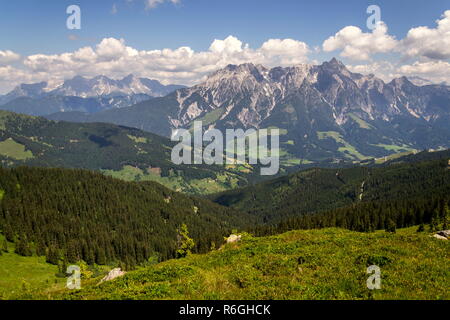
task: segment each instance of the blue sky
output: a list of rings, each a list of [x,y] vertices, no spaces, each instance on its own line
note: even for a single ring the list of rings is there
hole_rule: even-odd
[[[145,0],[77,0],[17,0],[0,2],[0,49],[7,49],[24,54],[45,53],[49,54],[70,51],[84,45],[92,45],[106,37],[125,38],[128,44],[138,49],[147,49],[174,48],[187,45],[197,51],[207,49],[214,38],[222,39],[232,34],[252,46],[258,46],[270,38],[291,38],[303,41],[313,46],[319,45],[326,39],[344,26],[353,25],[366,29],[366,8],[373,3],[379,5],[382,11],[382,20],[388,24],[390,33],[400,38],[412,27],[423,25],[432,27],[435,21],[450,5],[448,0],[417,1],[411,0],[392,0],[384,1],[362,0],[317,0],[313,1],[291,0],[229,0],[225,1],[213,0],[182,0],[180,4],[164,3],[151,10],[145,10]],[[65,23],[67,18],[66,7],[72,4],[78,4],[82,11],[82,30],[74,32],[67,30]],[[81,40],[77,42],[68,40],[68,34],[78,34]],[[118,10],[116,14],[111,13],[114,3]]]
[[[75,75],[93,76],[100,73],[117,79],[130,73],[152,78],[168,83],[194,84],[204,79],[207,74],[229,63],[255,62],[270,66],[303,63],[318,63],[336,56],[349,66],[350,71],[375,74],[386,80],[402,75],[423,77],[434,82],[450,82],[450,10],[450,2],[446,0],[419,1],[411,0],[316,0],[312,1],[294,0],[226,0],[17,0],[0,2],[0,94],[19,83],[42,81],[60,81]],[[66,25],[66,7],[76,4],[81,8],[81,30],[67,30]],[[378,5],[381,10],[381,18],[384,23],[377,32],[368,29],[366,23],[368,16],[366,10],[369,5]],[[158,4],[148,9],[148,3]],[[437,28],[436,20],[442,21]]]

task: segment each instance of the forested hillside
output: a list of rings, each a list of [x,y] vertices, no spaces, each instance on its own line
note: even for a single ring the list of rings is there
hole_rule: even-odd
[[[171,160],[171,150],[176,143],[162,137],[136,129],[103,123],[77,123],[57,122],[38,117],[33,117],[0,110],[0,166],[5,167],[14,167],[23,165],[44,167],[75,168],[95,170],[128,181],[156,181],[174,190],[195,194],[211,193],[246,185],[251,176],[259,176],[259,169],[249,166],[242,170],[237,167],[228,167],[204,165],[175,165]]]
[[[205,252],[213,246],[222,242],[224,237],[230,234],[233,228],[244,228],[256,220],[250,216],[213,203],[207,200],[190,197],[172,191],[154,182],[125,182],[88,171],[61,169],[49,169],[20,167],[13,169],[0,169],[0,230],[8,240],[16,243],[16,252],[25,256],[34,254],[47,257],[47,261],[54,264],[76,262],[82,259],[89,264],[107,264],[120,261],[127,268],[131,268],[137,264],[147,261],[150,257],[162,260],[174,257],[178,246],[177,231],[183,224],[187,225],[189,234],[195,241],[194,252]]]
[[[270,225],[278,225],[279,231],[290,229],[336,226],[362,231],[384,228],[389,223],[401,227],[430,222],[435,210],[437,215],[443,215],[445,205],[450,199],[450,174],[447,157],[440,160],[415,162],[410,159],[408,163],[395,164],[383,167],[359,167],[343,169],[311,169],[245,188],[214,195],[209,198],[220,204],[235,208],[254,215]]]

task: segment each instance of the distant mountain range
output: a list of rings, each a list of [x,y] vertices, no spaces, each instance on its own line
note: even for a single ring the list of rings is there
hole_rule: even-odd
[[[137,128],[168,137],[172,129],[192,126],[193,120],[202,120],[207,128],[281,128],[284,161],[295,164],[330,159],[362,160],[372,157],[380,157],[396,152],[418,149],[450,147],[450,87],[443,85],[427,85],[417,86],[405,77],[395,79],[388,83],[372,75],[364,75],[350,72],[342,62],[333,59],[320,65],[303,64],[285,68],[279,67],[268,69],[260,65],[247,64],[239,65],[230,65],[210,75],[206,81],[193,87],[179,89],[166,96],[141,102],[131,107],[103,111],[93,114],[67,113],[48,116],[55,120],[95,122],[108,122]]]
[[[204,83],[188,88],[173,85],[163,86],[157,81],[129,76],[121,80],[114,80],[101,76],[91,79],[76,77],[50,89],[47,83],[20,86],[2,98],[6,103],[0,109],[33,115],[44,115],[50,120],[76,122],[105,122],[131,127],[168,137],[174,128],[190,128],[195,120],[202,120],[205,127],[222,129],[229,128],[280,128],[283,166],[292,166],[325,161],[357,161],[384,156],[394,153],[433,148],[450,148],[450,86],[427,84],[427,80],[414,78],[417,85],[405,77],[395,79],[388,83],[372,75],[364,75],[350,72],[342,62],[333,59],[320,65],[303,64],[290,67],[278,67],[270,69],[255,64],[230,65],[210,75]]]
[[[114,80],[104,76],[99,76],[91,79],[78,76],[68,80],[57,86],[51,86],[46,82],[31,84],[22,84],[4,96],[0,96],[0,109],[31,115],[47,115],[59,112],[76,112],[95,113],[104,110],[129,106],[156,97],[164,96],[176,90],[185,87],[177,85],[163,85],[158,81],[145,78],[138,78],[133,75],[130,75],[120,80]]]

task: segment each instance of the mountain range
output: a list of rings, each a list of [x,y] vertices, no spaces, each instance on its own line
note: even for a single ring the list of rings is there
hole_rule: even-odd
[[[172,85],[164,86],[157,81],[129,76],[121,80],[114,80],[101,76],[90,79],[76,77],[50,89],[46,82],[20,86],[2,98],[6,103],[0,108],[29,115],[45,115],[49,120],[76,122],[103,122],[136,128],[163,136],[169,137],[173,128],[191,128],[194,121],[202,120],[205,128],[237,128],[248,129],[279,128],[281,136],[281,160],[283,166],[293,166],[319,162],[358,161],[385,156],[395,153],[426,149],[450,148],[450,87],[445,85],[417,85],[405,77],[394,79],[387,83],[373,75],[364,75],[351,72],[342,62],[333,59],[320,65],[301,64],[290,67],[276,67],[271,69],[255,64],[230,65],[211,74],[204,82],[189,88]]]
[[[210,75],[205,82],[192,87],[179,89],[163,97],[147,100],[129,107],[103,111],[94,114],[58,113],[48,117],[55,120],[113,123],[137,128],[164,136],[170,136],[172,128],[190,128],[194,120],[202,120],[205,127],[222,129],[227,128],[259,129],[276,127],[280,129],[284,161],[297,164],[331,159],[362,160],[372,157],[381,157],[395,152],[431,148],[444,148],[450,146],[450,87],[445,85],[416,85],[405,77],[395,79],[387,83],[373,75],[364,75],[351,72],[342,62],[333,59],[320,65],[303,64],[290,67],[277,67],[270,69],[255,64],[230,65]]]
[[[145,78],[139,78],[132,75],[130,75],[120,80],[111,79],[105,76],[99,76],[92,78],[85,78],[78,75],[72,79],[67,80],[60,84],[51,86],[48,82],[43,82],[31,84],[22,84],[18,86],[13,90],[5,95],[0,97],[0,109],[37,116],[50,114],[60,112],[71,112],[75,111],[89,113],[95,113],[104,110],[129,106],[156,97],[164,96],[177,89],[183,88],[183,86],[175,85],[163,85],[158,81]]]

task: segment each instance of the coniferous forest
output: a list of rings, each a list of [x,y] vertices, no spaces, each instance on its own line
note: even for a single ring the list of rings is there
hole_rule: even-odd
[[[422,161],[424,154],[419,154],[410,161],[379,167],[358,167],[343,169],[310,169],[250,187],[213,195],[209,198],[220,204],[243,211],[260,219],[272,228],[277,224],[281,231],[288,229],[288,224],[293,228],[342,227],[360,231],[384,229],[386,224],[394,222],[398,228],[430,222],[432,217],[442,220],[446,212],[445,208],[450,198],[450,172],[447,159],[448,151],[434,154],[434,160]]]
[[[206,200],[190,197],[172,191],[156,183],[148,182],[137,183],[120,181],[100,174],[81,170],[28,168],[23,167],[14,169],[0,169],[0,229],[8,241],[16,242],[16,252],[25,256],[35,254],[46,257],[47,261],[53,264],[76,262],[82,260],[89,264],[110,264],[118,261],[128,270],[152,257],[161,261],[174,257],[177,246],[177,229],[183,224],[187,225],[190,236],[196,241],[192,252],[207,252],[215,243],[219,244],[234,228],[242,228],[256,220],[252,217]]]

